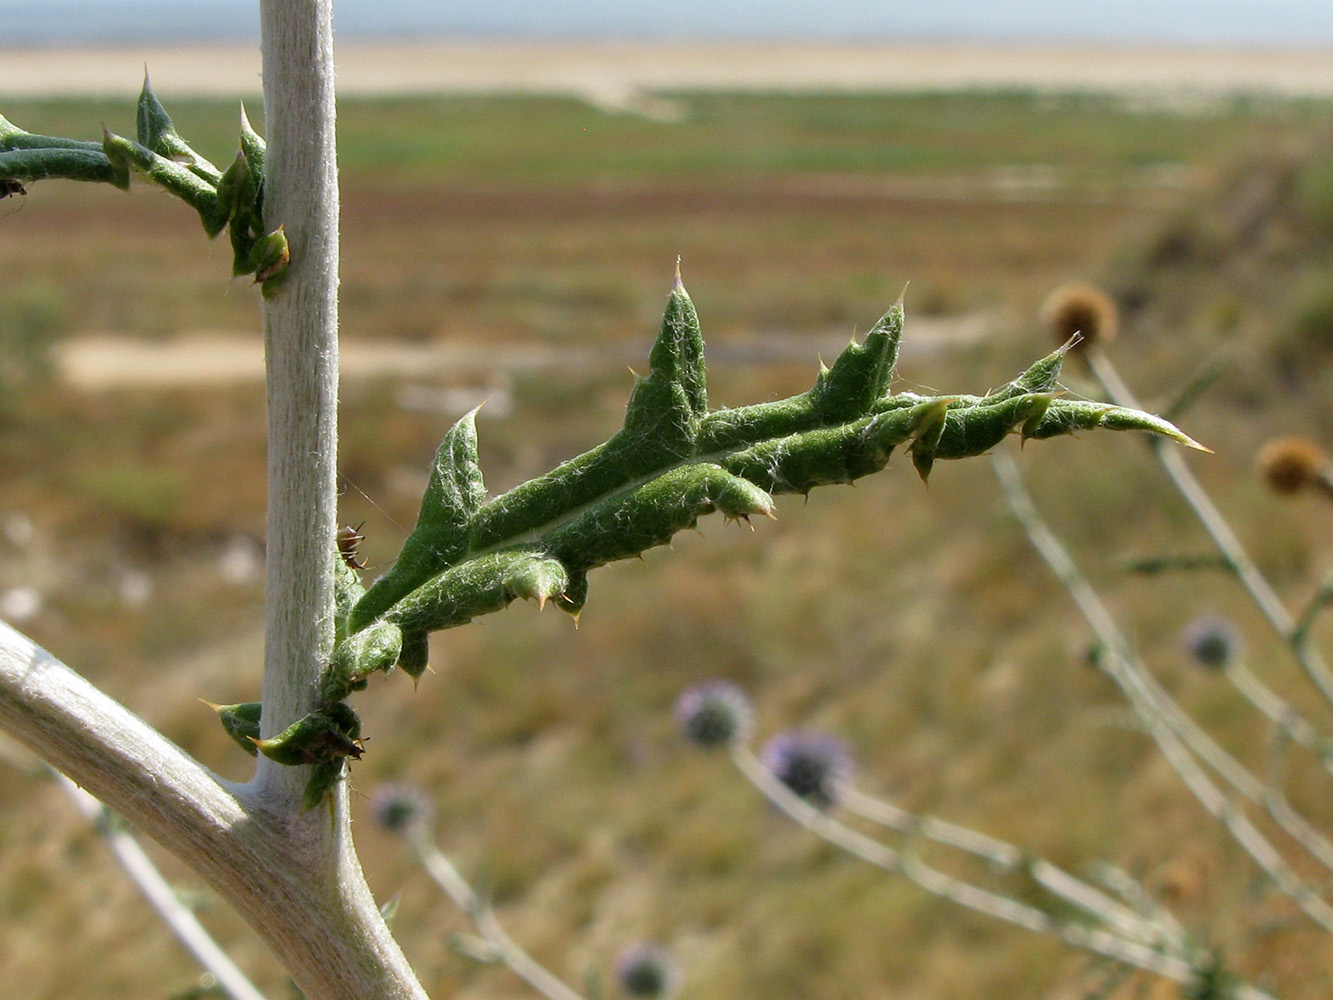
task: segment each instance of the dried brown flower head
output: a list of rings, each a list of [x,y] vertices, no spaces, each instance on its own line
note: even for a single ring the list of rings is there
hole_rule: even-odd
[[[1306,438],[1292,436],[1271,440],[1260,449],[1257,458],[1257,467],[1268,486],[1276,492],[1284,494],[1293,494],[1313,486],[1329,489],[1329,456],[1321,447]]]
[[[1114,339],[1118,330],[1118,309],[1107,295],[1093,286],[1075,283],[1060,286],[1048,295],[1040,310],[1041,321],[1057,344],[1063,344],[1077,333],[1081,338],[1074,348],[1076,352],[1095,344],[1104,344]]]

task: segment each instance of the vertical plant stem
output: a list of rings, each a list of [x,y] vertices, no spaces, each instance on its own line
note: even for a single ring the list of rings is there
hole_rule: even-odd
[[[333,650],[333,544],[336,520],[338,211],[331,0],[260,0],[267,149],[264,210],[266,230],[284,226],[292,259],[284,282],[264,301],[268,407],[268,516],[263,735],[272,736],[317,706],[319,677]],[[343,985],[332,982],[327,962],[311,952],[294,957],[288,969],[311,1000],[402,1000],[426,997],[372,899],[352,844],[345,783],[336,783],[326,808],[301,809],[309,767],[284,767],[262,757],[251,791],[287,839],[293,865],[301,867],[316,925],[308,930],[335,947]]]
[[[268,134],[264,214],[266,229],[284,226],[292,255],[287,279],[264,304],[268,418],[267,611],[262,731],[267,738],[315,708],[319,675],[333,648],[333,581],[330,554],[336,525],[336,465],[338,218],[331,0],[261,0],[266,130]],[[299,804],[308,769],[283,767],[261,757],[258,780],[265,796]]]

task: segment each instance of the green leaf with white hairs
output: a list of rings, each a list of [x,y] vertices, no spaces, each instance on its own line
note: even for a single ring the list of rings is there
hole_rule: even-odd
[[[251,756],[257,756],[256,742],[259,738],[262,709],[262,705],[256,702],[227,705],[218,705],[205,702],[216,714],[226,734]]]
[[[699,318],[679,281],[670,294],[647,376],[636,378],[622,429],[605,443],[502,495],[487,501],[477,460],[472,414],[454,426],[441,447],[416,527],[391,571],[367,591],[347,618],[351,634],[378,622],[398,625],[403,636],[399,665],[416,678],[425,667],[429,631],[455,627],[526,596],[577,615],[586,602],[589,570],[670,542],[674,535],[715,510],[732,520],[773,513],[773,493],[805,493],[820,485],[850,482],[884,468],[895,448],[906,447],[923,480],[938,460],[981,455],[1012,433],[1041,438],[1093,427],[1147,430],[1190,445],[1194,442],[1161,418],[1121,408],[1064,400],[1053,393],[1068,344],[1037,362],[1011,382],[986,396],[889,394],[905,318],[898,302],[859,343],[854,342],[827,368],[822,368],[813,389],[788,399],[708,413]]]
[[[556,581],[557,592],[562,591],[568,576],[559,562],[525,550],[513,549],[465,560],[437,575],[394,604],[381,620],[399,626],[405,635],[445,629],[464,624],[479,616],[500,610],[520,596],[520,589],[532,591],[534,580],[548,575]],[[541,568],[527,565],[534,562],[545,563]]]
[[[0,142],[0,180],[14,181],[25,184],[47,179],[61,179],[105,183],[124,189],[128,187],[128,171],[119,171],[100,148],[93,150],[76,147],[33,147],[19,146],[6,150]]]
[[[1042,439],[1083,430],[1103,429],[1125,431],[1144,431],[1163,437],[1190,448],[1206,452],[1211,450],[1188,436],[1169,421],[1157,416],[1129,408],[1091,401],[1064,400],[1056,398],[1038,420],[1029,420],[1022,429],[1024,439]]]
[[[136,134],[139,143],[161,156],[179,163],[216,188],[222,172],[214,165],[191,148],[179,135],[171,118],[152,90],[146,71],[136,111]]]
[[[428,667],[429,651],[429,637],[425,629],[411,632],[404,631],[402,647],[397,666],[417,682]]]
[[[875,401],[887,393],[894,373],[904,322],[904,307],[901,298],[871,329],[860,345],[853,341],[838,357],[831,368],[821,371],[815,387],[810,393],[813,408],[825,420],[853,419],[867,413]]]
[[[697,313],[677,274],[676,283],[669,296],[660,331],[649,356],[650,374],[645,382],[653,384],[667,384],[678,388],[679,404],[686,412],[690,423],[697,422],[707,411],[707,396],[703,338]],[[635,405],[632,400],[628,407],[625,424],[628,429],[635,421]]]
[[[734,451],[719,461],[725,468],[772,493],[806,493],[818,486],[848,483],[884,468],[893,450],[924,432],[929,434],[947,405],[943,401],[925,400],[913,406],[864,417],[849,422],[766,439],[748,448]]]
[[[934,459],[959,459],[983,454],[991,450],[1018,427],[1044,415],[1054,398],[1046,391],[999,397],[991,396],[973,404],[955,403],[946,411],[944,423],[934,447]]]
[[[29,149],[35,150],[72,149],[94,152],[101,152],[101,144],[95,141],[69,139],[31,133],[13,124],[0,115],[0,151],[5,151]]]
[[[652,547],[668,544],[675,533],[695,525],[699,517],[718,510],[731,519],[743,519],[753,515],[773,516],[772,498],[761,488],[715,464],[696,462],[674,468],[659,476],[593,504],[542,534],[539,545],[565,565],[584,570],[638,555]]]
[[[254,746],[267,757],[281,764],[292,766],[328,763],[350,757],[359,759],[363,751],[359,743],[361,728],[359,717],[351,707],[342,702],[323,706],[307,714],[273,737],[253,740]]]
[[[177,132],[174,122],[152,90],[146,73],[136,108],[136,139],[131,139],[105,129],[102,143],[28,133],[0,116],[0,197],[24,193],[22,185],[51,178],[106,183],[127,190],[133,173],[152,181],[196,210],[210,239],[227,227],[233,251],[233,275],[254,274],[266,297],[276,292],[288,270],[290,249],[282,226],[267,229],[262,216],[266,146],[241,109],[239,152],[224,172],[192,148]]]
[[[242,103],[240,110],[240,148],[256,177],[260,179],[258,201],[262,206],[262,180],[265,175],[266,157],[266,142],[253,127]]]
[[[103,150],[116,169],[132,169],[170,192],[197,211],[209,236],[215,236],[226,222],[220,211],[216,185],[193,172],[189,167],[160,155],[145,145],[106,130],[104,134]]]
[[[988,403],[997,403],[1019,396],[1035,393],[1048,393],[1055,390],[1065,357],[1077,342],[1077,338],[1072,338],[1054,352],[1037,361],[1012,381],[985,396],[984,401]]]
[[[376,672],[388,673],[397,663],[402,652],[403,634],[399,626],[390,622],[380,621],[359,632],[340,640],[335,647],[335,651],[321,681],[320,701],[325,704],[343,700],[351,693],[365,688],[370,675]]]
[[[467,551],[469,527],[484,501],[486,493],[478,459],[474,409],[462,417],[446,435],[436,454],[415,527],[405,542],[392,568],[373,585],[352,613],[349,626],[353,632],[368,623],[398,600],[440,573]]]

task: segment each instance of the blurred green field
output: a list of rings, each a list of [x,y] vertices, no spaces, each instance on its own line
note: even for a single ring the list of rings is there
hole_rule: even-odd
[[[820,343],[866,329],[910,282],[901,387],[983,392],[1049,349],[1033,317],[1044,294],[1070,278],[1103,281],[1126,309],[1116,360],[1154,406],[1217,357],[1231,364],[1183,425],[1218,453],[1192,463],[1281,591],[1298,606],[1330,567],[1327,508],[1268,496],[1250,470],[1256,447],[1294,431],[1333,443],[1333,186],[1326,103],[1234,100],[1186,113],[1099,97],[1014,93],[878,96],[678,94],[683,120],[660,123],[553,99],[484,98],[347,102],[341,107],[343,323],[348,340],[473,346],[479,364],[450,378],[346,379],[341,434],[345,521],[365,524],[365,557],[383,570],[409,529],[434,446],[460,412],[445,389],[493,397],[479,418],[483,468],[495,493],[601,441],[618,427],[630,383],[624,357],[642,371],[678,255],[714,354],[713,405],[735,405],[807,389]],[[985,458],[937,468],[927,490],[900,459],[885,476],[781,503],[778,520],[745,532],[714,519],[643,561],[598,570],[581,624],[526,606],[438,637],[419,691],[397,675],[356,698],[370,740],[351,780],[360,794],[390,780],[424,785],[439,805],[439,840],[491,895],[507,928],[555,971],[580,986],[635,939],[661,940],[686,964],[685,996],[768,998],[1090,997],[1102,970],[1061,946],[965,913],[823,847],[767,809],[729,768],[680,744],[670,708],[684,686],[718,675],[744,685],[758,704],[760,737],[791,727],[831,729],[853,745],[865,790],[1018,843],[1070,868],[1111,860],[1137,875],[1245,974],[1287,1000],[1328,996],[1333,970],[1325,940],[1264,891],[1252,868],[1180,787],[1104,679],[1085,665],[1089,634],[1004,509]],[[258,386],[86,392],[34,376],[0,383],[0,521],[7,547],[0,588],[33,587],[44,605],[22,628],[225,775],[243,779],[250,767],[195,698],[227,703],[257,697],[262,642],[263,398]],[[258,301],[182,206],[143,186],[127,194],[45,183],[0,206],[0,332],[11,354],[95,332],[160,341],[200,330],[257,339]],[[1233,586],[1219,576],[1132,578],[1117,569],[1125,553],[1198,552],[1207,546],[1138,439],[1102,434],[1031,444],[1018,456],[1045,511],[1086,562],[1163,681],[1249,765],[1265,767],[1265,730],[1182,655],[1178,633],[1199,612],[1225,613],[1245,629],[1253,666],[1314,714],[1320,710]],[[24,751],[0,739],[0,966],[25,1000],[174,996],[198,974]],[[469,962],[450,947],[467,923],[414,872],[404,850],[370,824],[361,799],[357,836],[376,896],[401,898],[396,930],[430,994],[482,999],[523,995],[510,972]],[[26,129],[80,137],[133,127],[131,106],[21,101],[0,110]],[[280,972],[239,918],[203,893],[201,914],[272,997],[286,996]],[[234,146],[234,108],[165,98],[185,138],[220,162]],[[487,367],[498,346],[593,348],[582,368]],[[1328,830],[1333,813],[1316,767],[1291,767],[1292,797]],[[1175,995],[1136,976],[1117,985],[1114,997]],[[981,317],[985,337],[948,337],[948,330]],[[914,316],[947,333],[914,339]],[[1069,391],[1093,392],[1071,364]]]

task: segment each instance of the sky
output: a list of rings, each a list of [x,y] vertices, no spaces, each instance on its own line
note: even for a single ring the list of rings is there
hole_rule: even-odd
[[[600,38],[814,38],[824,40],[919,39],[1063,40],[1333,47],[1333,3],[1328,0],[1108,0],[1096,4],[1064,0],[934,0],[912,3],[890,0],[568,0],[473,0],[469,3],[414,0],[336,0],[335,26],[342,37],[433,36]],[[0,46],[69,41],[92,42],[196,41],[258,37],[255,0],[0,0]]]

